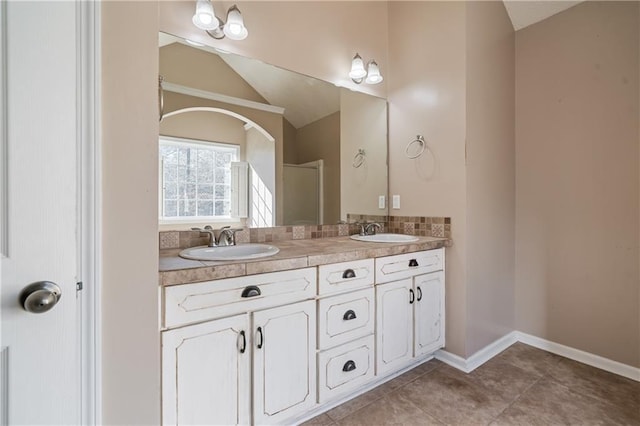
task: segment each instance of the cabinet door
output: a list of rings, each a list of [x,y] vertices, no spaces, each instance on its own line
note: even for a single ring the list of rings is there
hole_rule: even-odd
[[[430,353],[444,346],[444,301],[445,303],[444,274],[441,270],[437,272],[421,275],[414,278],[416,296],[416,300],[414,309],[415,337],[415,356],[418,356]]]
[[[377,356],[376,371],[378,375],[394,370],[412,359],[413,355],[413,306],[411,302],[415,297],[412,278],[410,278],[376,286],[376,322],[377,326],[376,341],[376,350]]]
[[[316,400],[316,359],[315,355],[316,335],[316,318],[315,301],[312,300],[253,313],[254,387],[254,424],[282,424],[288,419],[313,407]]]
[[[167,425],[220,424],[248,424],[250,420],[250,364],[249,324],[248,315],[241,315],[163,332],[162,337],[162,402],[163,424]]]

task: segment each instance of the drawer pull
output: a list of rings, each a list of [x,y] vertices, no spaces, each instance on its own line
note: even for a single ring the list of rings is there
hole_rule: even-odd
[[[347,311],[346,311],[342,319],[346,321],[356,319],[356,314],[353,310],[349,310]]]
[[[239,350],[241,354],[242,353],[245,353],[246,349],[246,340],[245,331],[243,330],[241,331],[240,332],[239,337],[241,338],[241,342],[242,342]]]
[[[415,294],[413,290],[414,289],[409,289],[410,294],[409,303],[412,304],[414,303],[415,299]]]
[[[418,293],[417,300],[418,302],[421,301],[422,297],[422,291],[420,287],[418,285],[417,290],[417,295]]]
[[[418,267],[419,265],[416,259],[410,259],[409,264],[408,266],[411,267]]]
[[[348,279],[357,277],[356,276],[355,271],[352,269],[348,269],[346,270],[345,270],[342,276],[343,279]]]
[[[259,338],[259,342],[256,336],[257,348],[260,349],[262,348],[264,343],[264,339],[263,332],[261,327],[258,327],[255,335],[260,337]]]
[[[352,371],[356,369],[356,365],[354,361],[352,360],[350,360],[346,362],[343,367],[343,372],[348,372]]]
[[[262,295],[261,294],[261,290],[256,286],[247,286],[242,292],[241,297],[246,298],[254,297]]]

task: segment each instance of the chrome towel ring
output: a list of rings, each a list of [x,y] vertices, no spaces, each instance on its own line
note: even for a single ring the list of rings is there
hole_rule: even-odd
[[[415,139],[406,145],[405,154],[409,159],[415,159],[419,157],[423,154],[424,151],[426,146],[426,143],[423,136],[421,135],[417,135]],[[415,145],[416,144],[420,144],[420,146],[415,154],[410,154],[410,150],[413,145]]]
[[[365,152],[366,151],[362,149],[358,149],[358,151],[354,157],[352,165],[354,168],[358,168],[362,166],[364,164],[366,157]]]

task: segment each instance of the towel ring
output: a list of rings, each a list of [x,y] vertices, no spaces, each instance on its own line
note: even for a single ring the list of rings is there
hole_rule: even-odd
[[[423,136],[421,135],[417,135],[416,138],[407,145],[405,151],[407,158],[411,159],[415,159],[421,156],[423,153],[425,149],[426,145],[426,143]],[[420,144],[420,148],[418,149],[417,153],[412,155],[409,153],[410,149],[414,144],[418,144],[419,143]]]
[[[358,168],[362,166],[364,164],[365,160],[365,151],[362,149],[358,149],[358,151],[354,157],[352,165],[354,168]]]

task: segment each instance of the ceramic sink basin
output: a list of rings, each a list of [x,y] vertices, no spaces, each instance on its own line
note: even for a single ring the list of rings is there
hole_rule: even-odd
[[[246,243],[233,246],[228,246],[210,247],[204,246],[189,248],[180,252],[179,256],[187,259],[211,261],[229,261],[255,259],[272,256],[279,252],[278,248],[272,245],[253,243]]]
[[[350,238],[355,240],[368,242],[385,243],[398,243],[413,242],[418,241],[418,237],[410,235],[389,233],[381,233],[373,235],[352,235]]]

